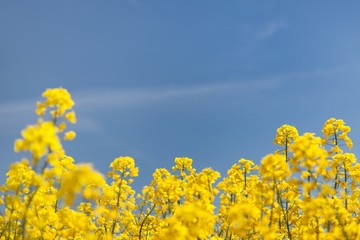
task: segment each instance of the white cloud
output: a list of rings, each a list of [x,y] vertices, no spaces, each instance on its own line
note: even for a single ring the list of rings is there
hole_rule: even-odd
[[[17,101],[4,103],[0,103],[0,133],[9,132],[19,132],[28,125],[36,123],[37,116],[35,113],[36,103],[37,99],[33,98],[35,99],[30,99],[26,101]],[[89,132],[101,132],[101,127],[98,123],[88,116],[78,115],[77,117],[80,122],[81,120],[81,125],[75,125],[76,130],[83,130]]]
[[[23,112],[27,112],[34,111],[36,104],[35,99],[34,101],[30,101],[30,100],[28,101],[24,101],[1,103],[0,106],[0,115],[3,116],[10,114],[14,114]]]
[[[36,106],[36,103],[34,99],[34,101],[28,100],[30,101],[23,101],[13,102],[1,103],[0,106],[0,128],[2,132],[7,132],[9,129],[9,127],[19,128],[19,131],[25,124],[29,124],[30,123],[26,121],[32,120],[32,118],[35,114],[34,110]]]
[[[255,81],[251,82],[205,84],[194,86],[188,86],[152,88],[109,89],[95,90],[87,90],[71,93],[75,102],[75,110],[78,110],[78,119],[81,124],[75,126],[76,130],[96,132],[101,132],[101,127],[91,116],[95,110],[98,114],[103,109],[110,109],[133,108],[138,106],[151,105],[155,105],[159,103],[181,100],[183,98],[207,96],[213,94],[224,94],[232,92],[241,93],[253,93],[257,91],[271,87],[277,83],[274,81]],[[36,107],[36,101],[39,100],[35,98],[24,101],[17,101],[4,103],[0,103],[0,132],[11,131],[16,128],[15,132],[23,128],[28,124],[35,122],[37,118],[34,111]]]
[[[171,101],[187,97],[199,97],[214,94],[223,94],[231,92],[244,93],[249,93],[271,88],[278,84],[278,80],[272,79],[274,80],[260,81],[235,82],[225,83],[207,84],[195,86],[190,86],[184,87],[184,86],[164,88],[143,88],[121,89],[112,89],[90,90],[79,92],[74,94],[74,98],[76,103],[79,108],[91,108],[95,109],[102,108],[112,108],[116,107],[118,108],[133,107],[145,104],[154,104],[158,102]]]
[[[195,98],[211,96],[212,94],[222,95],[234,93],[244,96],[260,94],[264,91],[271,91],[290,81],[312,79],[316,80],[327,79],[351,70],[353,67],[342,66],[342,67],[327,69],[319,69],[314,71],[291,74],[277,77],[250,81],[243,81],[235,80],[227,82],[211,83],[196,85],[149,88],[108,89],[94,90],[87,90],[71,93],[76,104],[75,109],[78,115],[79,124],[75,126],[75,130],[97,132],[101,132],[102,128],[93,117],[94,111],[97,114],[101,113],[103,109],[125,109],[129,108],[133,109],[143,106],[155,106],[160,103],[180,101],[183,99]],[[17,132],[28,124],[36,121],[36,116],[34,112],[38,98],[28,99],[28,100],[0,103],[0,132],[13,131]]]
[[[275,21],[271,21],[266,24],[266,26],[257,33],[257,37],[261,39],[266,39],[271,37],[279,31],[284,28],[288,26],[288,23],[282,20],[279,20]]]
[[[141,1],[135,0],[128,0],[128,2],[136,7],[141,7],[142,6],[140,2]]]
[[[75,131],[79,131],[95,133],[100,133],[103,131],[103,127],[95,120],[91,117],[83,115],[77,115],[77,119],[80,124],[76,124],[73,128]]]

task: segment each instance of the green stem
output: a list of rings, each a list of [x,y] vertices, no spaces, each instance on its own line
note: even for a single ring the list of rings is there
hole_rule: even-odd
[[[141,239],[143,226],[147,218],[148,218],[155,208],[156,205],[154,204],[152,208],[150,209],[149,213],[147,213],[142,222],[140,226],[139,235],[139,240]]]

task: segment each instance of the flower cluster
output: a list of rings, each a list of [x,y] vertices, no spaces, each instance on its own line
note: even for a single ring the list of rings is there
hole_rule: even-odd
[[[149,185],[144,186],[140,193],[136,193],[131,185],[140,172],[133,158],[126,156],[117,157],[109,166],[110,170],[106,177],[87,164],[76,164],[74,159],[66,155],[61,143],[62,140],[72,140],[76,134],[72,131],[65,131],[68,122],[76,123],[76,116],[73,110],[74,103],[68,91],[61,88],[46,90],[43,95],[44,101],[38,103],[36,112],[39,116],[37,123],[27,127],[21,132],[22,138],[16,140],[14,145],[15,151],[24,151],[29,153],[29,157],[12,164],[8,172],[6,181],[0,188],[0,239],[186,239],[316,239],[360,239],[360,167],[354,154],[350,152],[353,144],[349,136],[350,128],[343,120],[332,118],[326,121],[323,127],[323,137],[319,137],[312,133],[299,134],[295,127],[288,125],[278,127],[274,142],[280,148],[262,159],[259,165],[250,160],[242,158],[230,167],[225,176],[220,179],[220,173],[208,167],[198,172],[194,167],[192,159],[185,157],[176,158],[170,171],[164,168],[157,168]]]

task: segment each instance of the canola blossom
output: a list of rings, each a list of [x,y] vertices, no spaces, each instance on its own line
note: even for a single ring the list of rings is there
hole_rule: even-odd
[[[128,156],[119,156],[109,165],[110,169],[106,176],[96,170],[89,164],[76,164],[74,159],[67,155],[61,142],[75,140],[76,133],[67,128],[77,122],[73,101],[69,92],[64,88],[46,89],[43,94],[44,100],[37,103],[36,113],[39,117],[37,123],[27,126],[21,133],[21,137],[14,142],[14,150],[28,152],[28,157],[10,165],[6,181],[0,188],[0,239],[173,239],[177,240],[203,239],[224,240],[246,239],[360,239],[360,165],[351,150],[354,145],[348,135],[351,129],[343,120],[331,118],[324,123],[321,137],[311,133],[304,133],[300,135],[294,126],[286,125],[280,126],[276,132],[274,142],[278,147],[276,151],[265,156],[257,166],[253,161],[243,158],[233,164],[224,176],[211,168],[206,168],[199,171],[194,168],[192,159],[184,157],[175,158],[172,169],[157,168],[150,183],[137,194],[131,185],[140,172],[134,159]]]

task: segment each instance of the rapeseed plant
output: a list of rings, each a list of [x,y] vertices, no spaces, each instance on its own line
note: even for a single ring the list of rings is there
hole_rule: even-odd
[[[137,194],[131,186],[139,171],[134,159],[128,156],[121,156],[113,160],[106,178],[89,164],[76,164],[74,159],[67,155],[62,146],[62,140],[73,140],[76,136],[75,132],[67,129],[69,124],[75,124],[77,120],[73,109],[74,103],[69,92],[64,88],[46,89],[43,95],[44,101],[37,103],[36,113],[39,117],[37,123],[27,126],[21,133],[21,138],[15,141],[14,148],[16,152],[25,151],[30,156],[10,165],[6,181],[1,187],[0,204],[3,210],[0,216],[0,239],[184,239],[233,239],[360,239],[360,167],[354,154],[350,152],[353,146],[352,141],[348,135],[351,129],[343,120],[331,118],[325,122],[322,132],[324,137],[319,137],[312,133],[299,134],[295,127],[285,124],[277,129],[274,141],[280,148],[263,158],[258,166],[251,160],[242,158],[229,169],[224,177],[220,179],[220,173],[208,167],[198,172],[194,167],[192,159],[185,157],[176,158],[171,169],[160,168],[155,170],[152,181]]]

